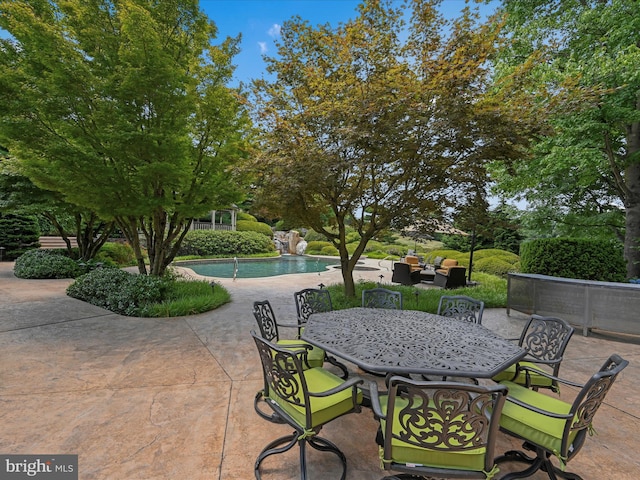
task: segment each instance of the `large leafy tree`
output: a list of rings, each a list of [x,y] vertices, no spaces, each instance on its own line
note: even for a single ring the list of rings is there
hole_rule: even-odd
[[[72,252],[71,242],[69,238],[69,232],[73,232],[76,238],[79,252],[79,258],[86,261],[93,259],[102,246],[106,243],[114,228],[114,222],[101,219],[95,213],[62,201],[62,195],[56,192],[48,191],[39,188],[26,177],[16,172],[12,166],[13,162],[8,158],[0,163],[0,212],[32,215],[43,217],[51,224],[66,243],[68,252]]]
[[[438,12],[439,1],[415,0],[395,9],[396,1],[368,0],[361,4],[357,18],[335,28],[328,25],[312,26],[298,17],[284,23],[277,58],[268,58],[268,70],[276,79],[255,81],[256,113],[262,132],[260,154],[257,158],[257,203],[293,222],[323,233],[339,250],[346,295],[354,295],[353,270],[368,241],[391,226],[399,228],[423,218],[440,216],[468,196],[484,195],[487,161],[519,157],[529,132],[528,118],[503,107],[504,103],[489,94],[487,65],[496,45],[499,27],[479,26],[476,15],[469,10],[449,25]],[[345,243],[347,223],[358,231],[362,240],[350,256]]]
[[[41,188],[61,193],[64,201],[96,213],[103,219],[115,221],[136,251],[140,273],[147,273],[140,236],[146,241],[151,274],[162,274],[175,255],[193,217],[236,200],[239,196],[233,167],[247,154],[245,135],[249,122],[240,95],[226,86],[231,77],[238,39],[228,39],[215,46],[216,28],[199,9],[197,0],[170,0],[159,2],[148,0],[35,0],[4,2],[0,8],[0,26],[11,33],[12,38],[0,42],[0,139],[21,163],[21,171]]]
[[[501,57],[497,70],[500,79],[507,78],[524,65],[535,65],[521,81],[520,88],[545,106],[552,131],[534,144],[532,159],[496,171],[502,191],[522,194],[538,213],[529,224],[545,235],[569,234],[602,236],[605,231],[623,241],[629,277],[640,277],[640,69],[640,10],[636,0],[564,0],[553,2],[538,0],[504,0],[503,5],[508,33],[513,40]]]

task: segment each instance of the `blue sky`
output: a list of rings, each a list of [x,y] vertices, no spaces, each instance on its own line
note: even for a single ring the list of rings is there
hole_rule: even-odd
[[[219,29],[219,40],[229,36],[234,37],[242,33],[241,52],[234,58],[237,68],[235,73],[236,81],[247,82],[254,78],[260,78],[266,73],[263,55],[275,55],[274,42],[278,35],[280,26],[296,14],[313,25],[329,23],[335,26],[356,16],[359,0],[201,0],[200,6]],[[442,11],[447,17],[456,17],[467,4],[464,0],[443,0]],[[486,14],[492,13],[499,2],[493,0],[489,6],[481,5],[481,13]]]
[[[241,51],[235,58],[236,69],[234,85],[239,81],[245,82],[264,76],[266,65],[262,56],[275,54],[275,41],[279,34],[279,28],[287,20],[297,15],[315,25],[328,23],[335,26],[356,16],[359,0],[200,0],[201,8],[217,26],[219,31],[218,40],[220,41],[228,36],[234,37],[242,33]],[[444,15],[451,18],[456,17],[467,4],[466,0],[443,0],[441,8]],[[481,12],[486,15],[492,14],[500,0],[492,0],[489,5],[480,5]],[[7,32],[0,28],[0,38],[6,38]],[[475,5],[474,1],[470,0],[469,4]]]

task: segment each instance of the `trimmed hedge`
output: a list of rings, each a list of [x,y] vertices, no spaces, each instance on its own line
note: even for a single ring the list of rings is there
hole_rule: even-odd
[[[273,236],[273,232],[271,228],[268,224],[260,222],[248,220],[237,220],[236,225],[237,231],[254,232],[258,232],[270,238],[274,237]]]
[[[26,252],[17,259],[14,266],[14,273],[16,277],[27,279],[51,279],[74,278],[84,272],[84,271],[77,262],[65,255],[64,250],[59,251],[47,250],[38,250],[34,249]]]
[[[249,231],[198,230],[188,232],[181,245],[178,255],[184,256],[188,255],[203,256],[230,255],[247,255],[273,252],[275,247],[272,239],[260,233]]]
[[[110,265],[127,266],[133,265],[136,263],[135,254],[132,247],[128,243],[110,242],[106,242],[101,248],[96,256],[95,260],[106,263]]]
[[[623,282],[626,277],[626,266],[624,258],[622,245],[605,240],[591,239],[550,238],[527,241],[522,244],[520,250],[521,266],[522,272],[569,278],[600,281]]]

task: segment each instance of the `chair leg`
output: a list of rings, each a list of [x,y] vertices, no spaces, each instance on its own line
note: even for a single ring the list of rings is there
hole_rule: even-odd
[[[577,474],[563,471],[553,465],[549,454],[543,450],[527,443],[522,446],[526,449],[536,451],[536,457],[528,457],[524,452],[516,450],[508,451],[503,455],[495,459],[496,464],[509,461],[522,462],[530,465],[530,467],[523,471],[509,473],[503,476],[500,480],[510,480],[531,477],[538,469],[546,472],[551,480],[557,480],[558,476],[567,480],[584,480]]]
[[[297,431],[292,434],[279,438],[271,442],[262,450],[257,459],[254,468],[255,475],[256,479],[262,479],[259,470],[261,464],[263,460],[272,455],[286,452],[292,448],[298,443],[299,434]],[[285,444],[284,448],[279,446]]]
[[[256,461],[254,469],[256,479],[261,480],[261,475],[259,469],[263,460],[272,455],[283,453],[289,451],[298,442],[299,446],[300,476],[301,480],[307,480],[306,449],[306,444],[319,451],[334,453],[340,460],[342,464],[342,472],[340,480],[346,480],[347,461],[345,455],[339,450],[337,446],[328,440],[317,436],[314,436],[300,440],[300,432],[295,431],[294,433],[277,439],[269,443],[260,453]]]

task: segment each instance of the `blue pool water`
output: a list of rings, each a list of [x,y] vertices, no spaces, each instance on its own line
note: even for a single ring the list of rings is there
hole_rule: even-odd
[[[340,261],[331,259],[322,259],[303,256],[286,255],[278,258],[262,259],[239,259],[236,278],[251,278],[266,277],[290,274],[324,272],[328,266],[338,265]],[[205,263],[182,263],[181,265],[189,268],[201,275],[222,278],[233,278],[234,270],[234,260],[214,261],[216,260]]]

